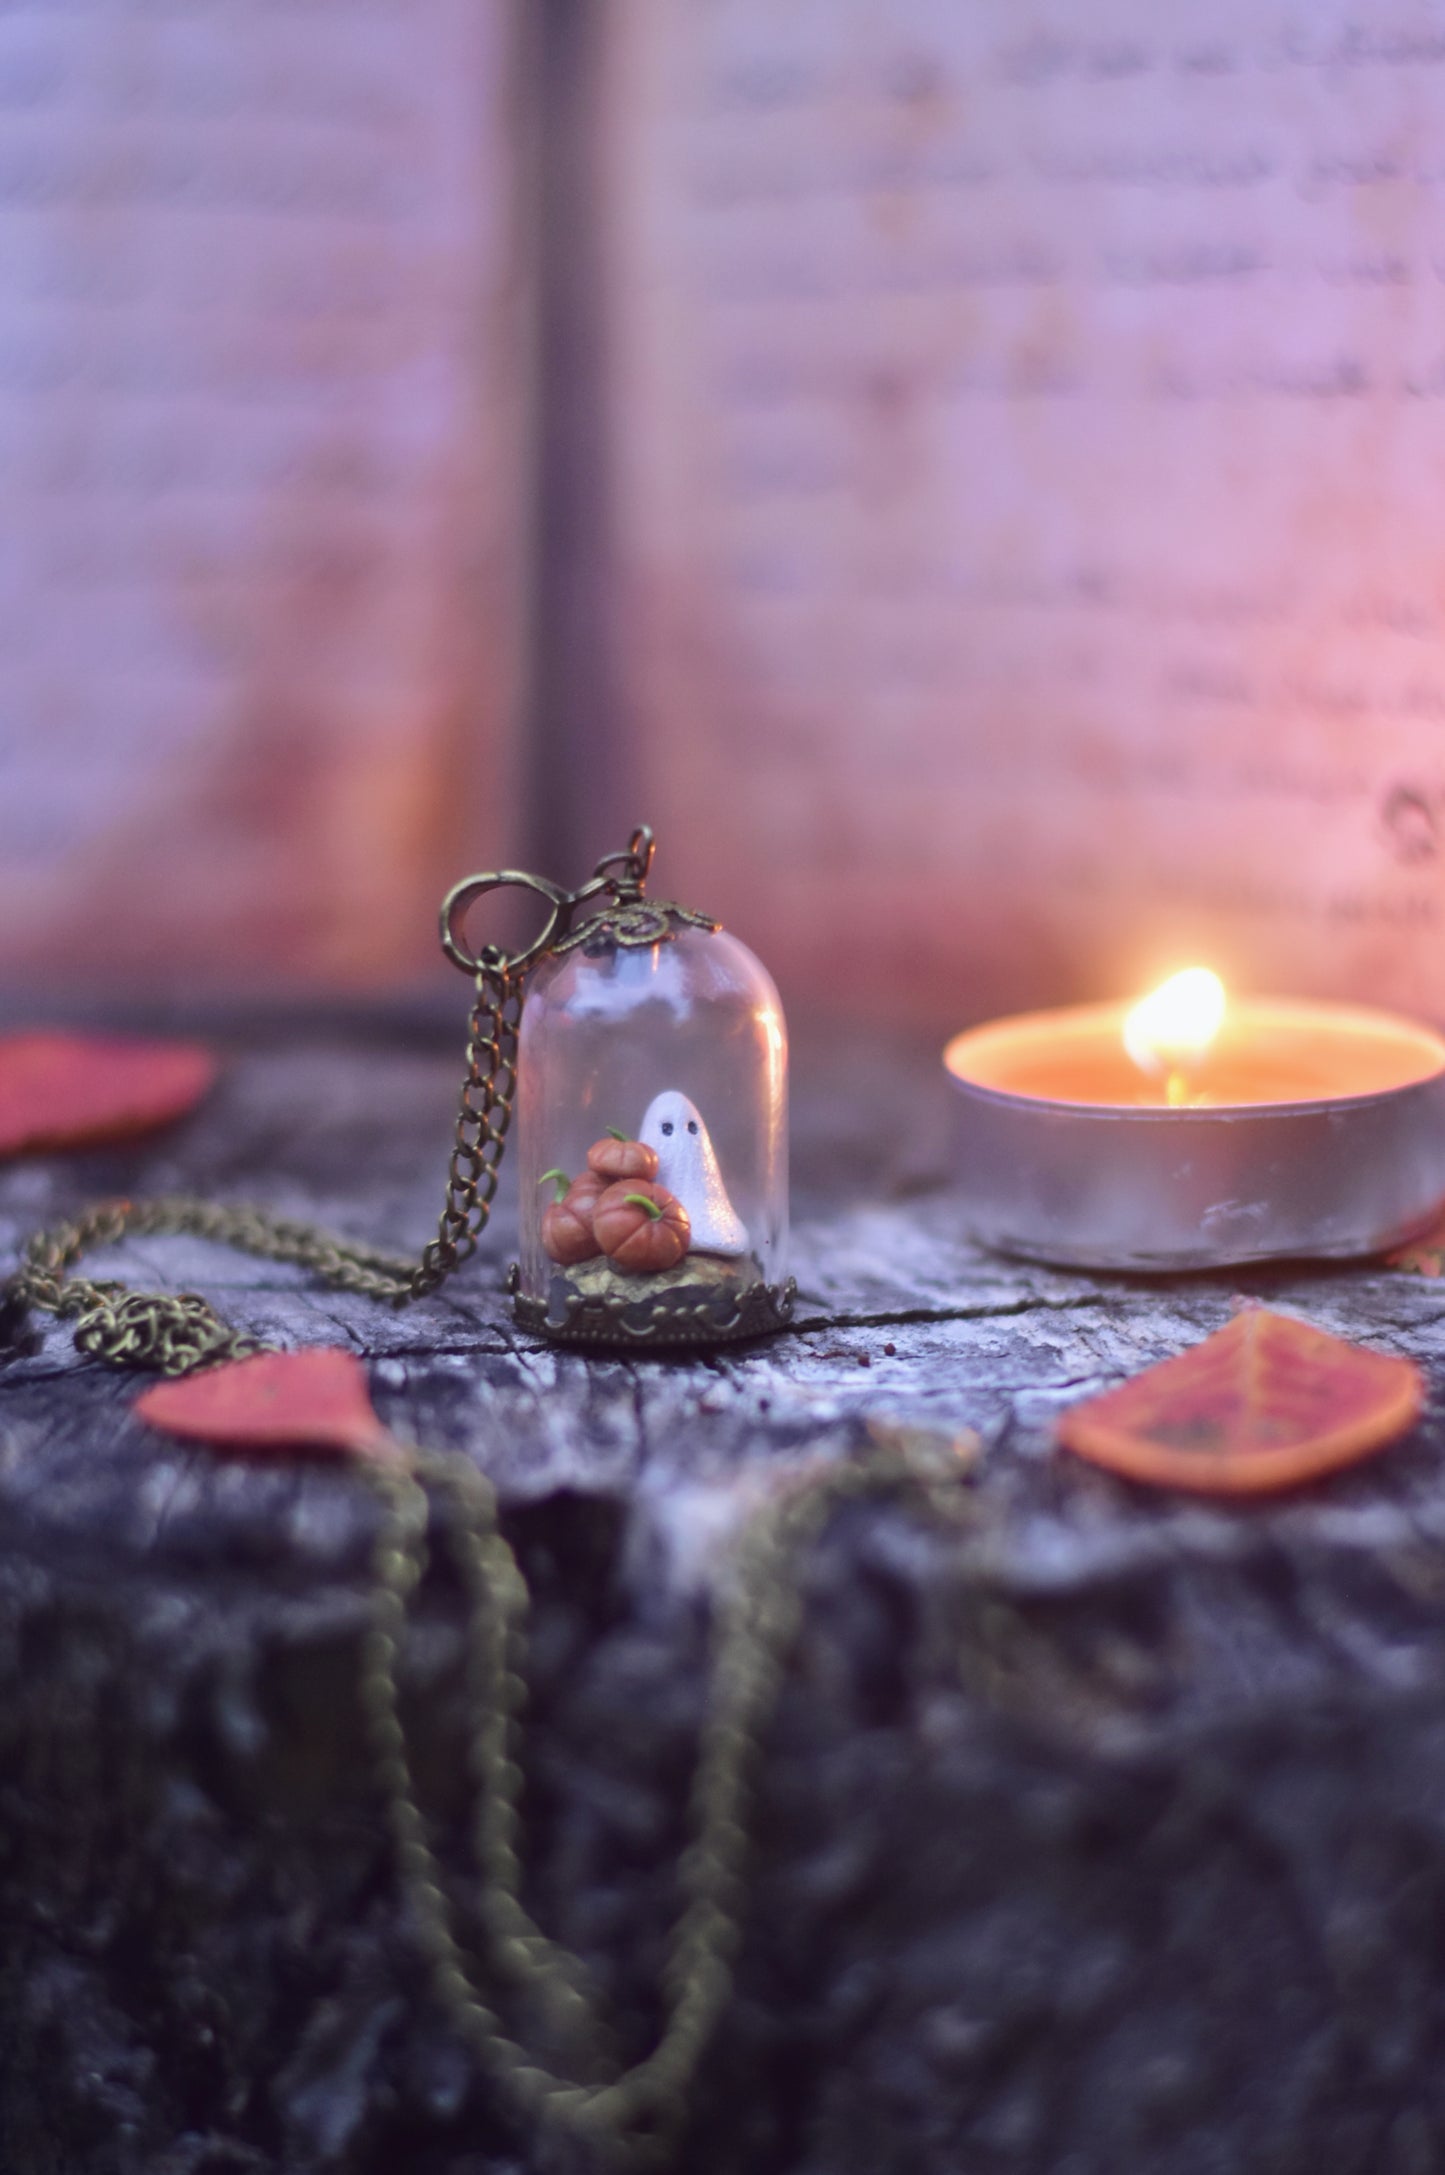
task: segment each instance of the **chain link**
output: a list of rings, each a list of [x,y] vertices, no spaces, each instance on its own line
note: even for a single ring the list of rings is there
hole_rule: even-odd
[[[524,975],[505,964],[480,967],[475,978],[476,995],[469,1023],[467,1061],[443,1208],[436,1237],[424,1249],[420,1264],[409,1274],[403,1290],[390,1294],[397,1303],[430,1293],[473,1254],[488,1221],[514,1105]]]
[[[518,1739],[530,1595],[514,1553],[498,1527],[495,1492],[469,1458],[420,1450],[366,1467],[382,1494],[383,1512],[373,1549],[374,1605],[362,1652],[362,1709],[401,1878],[438,1998],[489,2075],[527,2120],[560,2126],[616,2160],[670,2165],[701,2060],[730,1994],[741,1937],[751,1811],[766,1732],[803,1611],[794,1561],[839,1504],[873,1490],[923,1483],[922,1501],[957,1500],[964,1462],[950,1451],[951,1485],[943,1481],[936,1437],[923,1446],[902,1430],[883,1434],[869,1451],[816,1473],[749,1520],[714,1618],[710,1680],[689,1800],[690,1840],[679,1862],[680,1906],[665,1953],[662,2027],[651,2053],[624,2068],[583,1960],[542,1933],[521,1902]],[[468,1762],[478,1799],[471,1841],[480,1877],[479,1916],[486,1972],[468,1952],[415,1789],[398,1688],[398,1667],[410,1601],[426,1571],[429,1508],[423,1478],[451,1495],[451,1539],[468,1593],[473,1729]],[[555,2063],[531,2053],[504,2020],[500,2004],[505,1993],[535,1995],[559,2052]]]
[[[437,1232],[417,1263],[333,1234],[318,1226],[247,1205],[223,1206],[191,1194],[106,1202],[31,1236],[5,1295],[20,1305],[76,1320],[77,1348],[111,1365],[146,1369],[173,1376],[265,1349],[262,1341],[227,1324],[199,1294],[139,1294],[114,1281],[95,1281],[67,1274],[88,1253],[135,1236],[184,1235],[214,1241],[262,1258],[302,1267],[328,1285],[397,1306],[433,1291],[473,1254],[489,1217],[515,1097],[523,977],[504,964],[478,969],[454,1144]]]

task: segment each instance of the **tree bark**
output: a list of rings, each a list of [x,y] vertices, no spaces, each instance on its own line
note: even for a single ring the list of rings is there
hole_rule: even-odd
[[[508,1232],[435,1300],[395,1315],[212,1249],[154,1240],[114,1261],[130,1283],[200,1286],[233,1318],[285,1343],[346,1343],[366,1355],[382,1416],[422,1442],[467,1450],[496,1481],[536,1604],[525,1766],[531,1908],[594,1966],[629,2054],[649,2046],[706,1678],[708,1602],[747,1512],[800,1472],[856,1452],[880,1416],[982,1437],[952,1516],[906,1495],[841,1508],[798,1566],[805,1607],[760,1774],[745,1930],[733,2000],[704,2064],[677,2164],[691,2175],[1219,2175],[1433,2175],[1445,2133],[1445,1611],[1445,1506],[1437,1409],[1408,1441],[1358,1471],[1274,1502],[1213,1506],[1136,1489],[1070,1459],[1050,1441],[1059,1409],[1222,1325],[1241,1290],[1440,1371],[1440,1295],[1430,1282],[1373,1268],[1146,1282],[1051,1273],[980,1254],[946,1185],[946,1109],[926,1055],[858,1064],[821,1050],[798,1083],[797,1327],[772,1343],[685,1360],[584,1357],[521,1337],[498,1290]],[[498,2175],[587,2164],[514,2117],[434,2002],[394,1874],[355,1697],[377,1500],[351,1469],[315,1460],[228,1462],[149,1433],[129,1413],[139,1382],[77,1361],[65,1328],[9,1319],[0,1393],[0,2166],[19,2175]],[[443,1060],[358,1042],[253,1050],[194,1122],[144,1149],[12,1167],[0,1181],[4,1241],[100,1193],[182,1189],[256,1200],[394,1245],[422,1243],[439,1197],[453,1081]],[[419,1786],[466,1917],[469,1875],[461,1588],[439,1543],[403,1661]]]

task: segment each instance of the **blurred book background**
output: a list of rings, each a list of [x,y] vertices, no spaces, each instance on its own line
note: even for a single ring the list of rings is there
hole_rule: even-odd
[[[1445,14],[1428,8],[1081,0],[66,0],[11,0],[0,19],[0,986],[9,1010],[385,998],[450,989],[435,949],[435,904],[455,876],[506,861],[576,882],[641,819],[658,828],[657,889],[717,912],[770,960],[791,1008],[950,1027],[992,1008],[1142,988],[1185,958],[1204,957],[1239,987],[1356,994],[1445,1014],[1441,926],[1445,764]]]

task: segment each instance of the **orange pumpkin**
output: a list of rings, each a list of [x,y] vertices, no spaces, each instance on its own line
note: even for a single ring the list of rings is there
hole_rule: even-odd
[[[606,1182],[594,1173],[585,1172],[562,1191],[563,1174],[549,1172],[546,1177],[558,1180],[560,1197],[546,1206],[541,1221],[542,1244],[549,1257],[561,1266],[573,1266],[597,1257],[603,1251],[594,1230],[594,1212],[599,1199],[606,1189]]]
[[[656,1273],[674,1268],[686,1255],[691,1238],[688,1214],[678,1199],[657,1183],[639,1180],[622,1180],[608,1187],[596,1204],[593,1221],[597,1240],[615,1267],[631,1274]]]
[[[633,1179],[652,1181],[657,1177],[659,1159],[656,1151],[642,1142],[613,1137],[598,1140],[587,1152],[588,1169],[608,1183]]]

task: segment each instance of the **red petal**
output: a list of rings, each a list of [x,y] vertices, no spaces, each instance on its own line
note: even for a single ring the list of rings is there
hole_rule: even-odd
[[[153,1386],[135,1401],[136,1414],[158,1428],[222,1447],[310,1447],[371,1454],[383,1453],[394,1445],[372,1408],[365,1371],[353,1353],[341,1349],[321,1348],[293,1352],[261,1353]]]
[[[1175,1358],[1152,1367],[1115,1390],[1075,1406],[1058,1422],[1058,1440],[1077,1454],[1135,1479],[1208,1492],[1258,1492],[1300,1483],[1369,1455],[1396,1438],[1416,1421],[1424,1404],[1424,1380],[1413,1362],[1370,1351],[1263,1308],[1250,1306],[1219,1332]]]
[[[190,1112],[213,1084],[218,1066],[210,1052],[196,1045],[112,1040],[45,1033],[0,1038],[0,1155],[84,1146],[146,1131]]]

